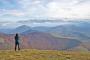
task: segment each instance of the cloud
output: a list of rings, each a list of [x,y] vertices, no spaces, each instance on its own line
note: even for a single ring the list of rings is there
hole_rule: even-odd
[[[18,10],[5,10],[4,13],[5,11],[4,15],[5,14],[18,17],[20,16],[24,16],[24,13]]]
[[[4,0],[2,1],[0,0],[0,4],[1,3],[4,5],[0,5],[0,7],[4,7],[5,8],[0,8],[0,19],[7,20],[13,20],[11,19],[18,20],[26,20],[31,18],[40,19],[40,18],[47,19],[45,18],[49,19],[53,19],[54,18],[59,19],[68,18],[73,20],[76,19],[90,19],[90,6],[89,8],[90,4],[90,0]],[[9,8],[11,5],[12,7],[13,8]],[[9,9],[7,9],[8,7]]]
[[[20,2],[22,9],[26,12],[24,12],[26,15],[27,16],[30,18],[30,17],[41,18],[41,17],[45,18],[43,17],[47,18],[45,17],[50,18],[63,18],[61,19],[65,18],[69,18],[76,19],[74,18],[79,19],[81,18],[82,19],[87,19],[85,18],[90,19],[90,12],[89,14],[90,10],[90,6],[89,8],[90,2],[89,0],[55,0],[51,1],[47,0],[32,0],[34,1],[28,0],[21,0],[18,2]]]
[[[41,1],[37,0],[32,1],[30,0],[22,0],[18,2],[21,4],[22,9],[26,15],[26,17],[30,17],[29,18],[33,17],[37,18],[37,17],[41,18],[39,17],[46,17],[46,12],[47,14],[46,9],[42,4]]]
[[[21,21],[17,21],[17,23],[27,24],[28,22],[28,24],[31,23],[56,23],[65,22],[62,20],[48,20],[44,19],[46,20],[42,19],[36,20],[34,19],[30,19],[32,20],[26,20],[22,21],[21,19]]]
[[[56,2],[54,1],[54,2],[51,2],[47,5],[48,6],[48,16],[50,16],[50,17],[54,17],[54,18],[73,18],[74,19],[74,18],[81,18],[82,19],[83,18],[84,19],[84,18],[87,18],[90,19],[89,13],[90,14],[90,8],[89,5],[90,5],[90,1],[87,2],[83,2],[83,3],[79,1],[76,0],[72,0],[71,3],[66,3],[64,4],[64,3],[62,3],[60,4],[60,2]],[[69,1],[69,0],[68,0]],[[72,4],[71,4],[72,3]]]

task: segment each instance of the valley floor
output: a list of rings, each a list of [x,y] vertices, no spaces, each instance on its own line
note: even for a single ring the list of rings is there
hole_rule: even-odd
[[[45,50],[26,50],[16,51],[16,52],[12,50],[0,50],[0,60],[90,60],[90,52],[77,52],[63,51],[53,51],[49,50],[51,51]]]

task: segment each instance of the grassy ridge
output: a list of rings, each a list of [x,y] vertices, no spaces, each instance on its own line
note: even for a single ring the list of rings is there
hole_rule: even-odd
[[[47,51],[43,50],[29,50],[15,51],[17,52],[10,50],[12,51],[9,50],[7,51],[3,50],[5,51],[0,51],[0,60],[90,60],[90,52],[75,52],[61,51],[51,51],[45,50]]]

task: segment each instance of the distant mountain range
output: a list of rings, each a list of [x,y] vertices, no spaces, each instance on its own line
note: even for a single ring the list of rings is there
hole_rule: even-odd
[[[71,23],[70,21],[70,24],[65,24],[57,26],[51,27],[43,26],[35,27],[31,27],[24,25],[18,27],[13,29],[0,29],[0,49],[6,49],[14,47],[14,39],[13,41],[15,33],[20,33],[21,43],[22,43],[21,46],[23,48],[29,48],[38,49],[42,49],[47,50],[45,49],[50,50],[90,50],[90,46],[89,48],[90,44],[90,22],[73,22]]]

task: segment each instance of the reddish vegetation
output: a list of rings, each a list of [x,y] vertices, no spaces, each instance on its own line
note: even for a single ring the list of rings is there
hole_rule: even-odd
[[[34,32],[26,35],[20,35],[20,47],[23,48],[29,48],[38,49],[51,50],[66,50],[73,47],[79,46],[81,42],[73,39],[63,38],[57,38],[47,33]],[[14,35],[10,35],[0,34],[0,38],[3,38],[4,40],[4,42],[1,42],[0,45],[0,49],[10,49],[14,48]]]

